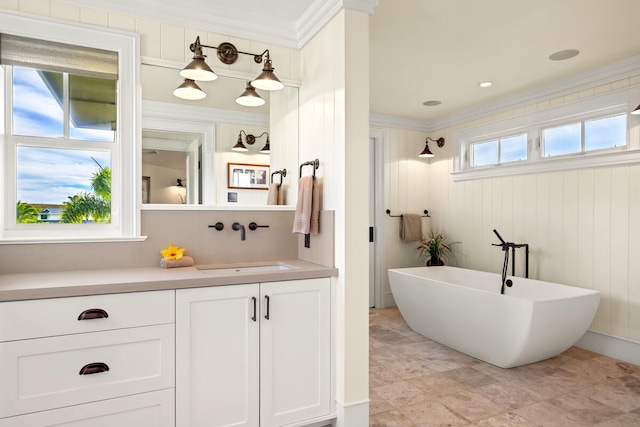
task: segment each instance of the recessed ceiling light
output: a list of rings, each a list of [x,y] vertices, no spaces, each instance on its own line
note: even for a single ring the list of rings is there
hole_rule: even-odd
[[[434,100],[431,100],[423,102],[423,105],[428,106],[437,106],[441,104],[442,102],[440,101]]]
[[[483,88],[492,86],[493,83],[490,81],[484,81],[479,84],[480,87],[484,87]]]
[[[556,52],[549,56],[549,59],[553,61],[557,61],[566,60],[574,57],[578,55],[580,51],[573,49],[567,49],[569,50],[564,50]]]

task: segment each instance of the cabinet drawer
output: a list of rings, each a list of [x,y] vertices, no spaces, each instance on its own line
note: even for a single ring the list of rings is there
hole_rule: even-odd
[[[0,419],[0,427],[101,427],[121,426],[126,427],[174,427],[174,389],[167,389],[159,391],[69,407],[8,418]]]
[[[0,418],[139,393],[174,387],[175,346],[174,341],[174,324],[153,326],[10,342],[0,343]],[[87,365],[91,367],[83,374],[79,373]]]
[[[7,341],[125,328],[170,323],[174,323],[174,290],[128,293],[49,299],[6,302],[0,303],[0,342]],[[85,312],[83,321],[81,315]]]

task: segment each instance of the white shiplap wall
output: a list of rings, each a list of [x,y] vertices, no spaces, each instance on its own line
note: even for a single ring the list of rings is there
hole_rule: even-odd
[[[543,102],[439,132],[432,132],[431,137],[446,137],[447,143],[442,149],[432,149],[436,156],[420,167],[428,171],[425,179],[410,166],[420,147],[418,142],[407,152],[407,132],[389,128],[384,130],[387,137],[386,166],[387,182],[385,189],[390,206],[408,209],[412,200],[427,200],[429,209],[432,213],[431,225],[451,234],[453,238],[462,242],[459,246],[458,264],[467,268],[497,272],[501,270],[503,253],[491,244],[498,241],[492,230],[497,229],[506,241],[530,244],[530,277],[548,281],[599,290],[603,296],[591,329],[606,334],[640,341],[640,188],[640,165],[636,164],[454,182],[451,177],[453,136],[454,131],[606,92],[621,87],[640,84],[640,75]],[[409,250],[390,237],[387,249],[388,267],[402,266]],[[516,275],[524,275],[524,250],[518,250]],[[420,176],[425,185],[409,185],[412,176]],[[393,223],[387,232],[387,236],[395,235]]]

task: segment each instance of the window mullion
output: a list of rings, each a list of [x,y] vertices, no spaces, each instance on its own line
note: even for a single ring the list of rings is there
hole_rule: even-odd
[[[70,110],[69,105],[70,107],[69,86],[69,73],[63,73],[63,130],[65,138],[70,138],[70,131],[69,127],[70,119]]]

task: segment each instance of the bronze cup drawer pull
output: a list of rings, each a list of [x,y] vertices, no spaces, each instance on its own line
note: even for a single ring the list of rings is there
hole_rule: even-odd
[[[102,318],[109,318],[108,314],[105,310],[96,308],[92,308],[94,309],[88,309],[84,311],[78,316],[78,320],[86,320]]]
[[[79,373],[79,375],[87,375],[105,372],[109,371],[109,366],[105,363],[99,362],[95,362],[97,363],[90,363],[82,367]]]

